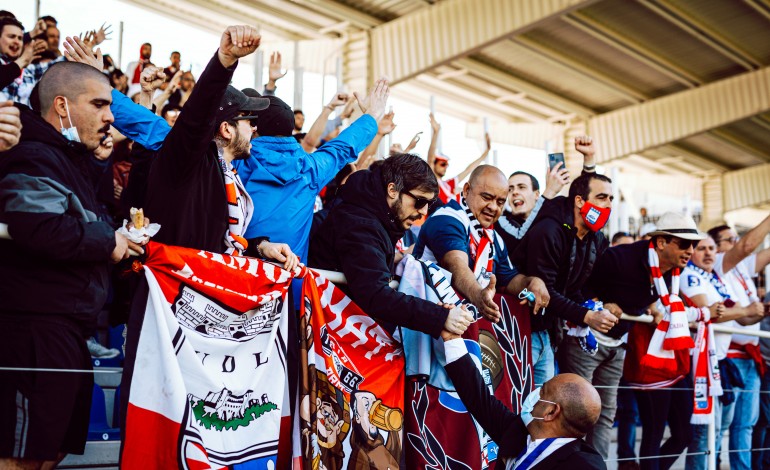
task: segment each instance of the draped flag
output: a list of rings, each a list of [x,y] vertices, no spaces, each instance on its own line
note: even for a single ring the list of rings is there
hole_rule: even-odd
[[[151,242],[146,248],[148,255],[143,269],[150,289],[138,347],[128,409],[121,469],[274,469],[276,465],[281,427],[290,429],[286,362],[287,308],[287,290],[291,281],[291,274],[274,265],[250,258],[218,254],[192,249],[173,247]]]
[[[295,432],[295,441],[301,443],[295,450],[295,469],[313,470],[366,469],[398,470],[401,459],[404,398],[404,359],[401,344],[386,330],[356,305],[332,283],[311,271],[303,283],[304,312],[300,319],[300,356],[299,427]]]
[[[405,451],[407,468],[438,470],[459,469],[495,469],[498,447],[474,421],[457,395],[443,367],[445,360],[442,339],[435,340],[425,334],[403,329],[403,339],[406,356],[408,383],[406,397]],[[529,309],[511,296],[497,294],[494,300],[500,308],[501,320],[495,324],[481,317],[473,305],[467,304],[476,318],[463,335],[466,345],[491,392],[509,408],[518,413],[523,399],[533,388],[533,376],[531,360]],[[463,302],[451,287],[448,273],[433,263],[427,263],[409,256],[404,265],[399,291],[432,301],[456,304]]]

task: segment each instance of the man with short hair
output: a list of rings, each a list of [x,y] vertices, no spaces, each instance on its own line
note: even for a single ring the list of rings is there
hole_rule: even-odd
[[[165,84],[168,84],[171,80],[176,72],[180,70],[181,64],[181,54],[177,51],[173,51],[170,55],[170,65],[163,70],[166,76],[166,80]]]
[[[394,268],[395,244],[415,222],[425,216],[438,191],[436,180],[428,165],[416,155],[402,154],[387,159],[374,170],[363,170],[353,173],[337,193],[342,202],[332,209],[311,242],[309,266],[335,271],[341,271],[347,279],[347,286],[340,286],[358,306],[392,334],[398,325],[438,337],[444,329],[461,334],[473,319],[468,311],[459,307],[449,309],[422,299],[401,293],[389,286]]]
[[[543,205],[554,198],[569,181],[569,174],[560,163],[549,171],[545,190],[541,196],[539,183],[534,176],[523,171],[516,171],[509,176],[508,181],[509,196],[506,207],[494,228],[505,244],[509,253],[513,253],[518,244],[534,221]]]
[[[635,242],[634,238],[629,232],[620,231],[615,233],[612,237],[611,242],[611,247],[613,247],[625,244],[630,244]]]
[[[4,66],[15,62],[20,69],[14,80],[0,91],[0,101],[11,100],[30,106],[29,100],[32,90],[51,65],[64,60],[63,56],[45,63],[31,64],[36,48],[35,40],[25,47],[23,43],[24,30],[22,24],[13,18],[5,18],[0,21],[0,64]]]
[[[0,299],[0,367],[91,370],[91,361],[86,345],[87,336],[96,326],[96,316],[107,300],[109,264],[128,258],[129,248],[142,253],[142,248],[114,231],[107,221],[99,220],[93,180],[87,170],[94,151],[109,134],[112,121],[110,87],[107,77],[91,67],[76,63],[60,63],[50,68],[39,83],[40,115],[21,106],[22,142],[3,154],[0,162],[0,221],[7,224],[11,240],[0,240]],[[51,468],[68,453],[83,453],[87,435],[93,376],[88,373],[13,372],[3,371],[0,375],[0,468],[41,468],[44,463]]]
[[[477,167],[485,161],[491,148],[491,140],[489,134],[485,134],[485,148],[482,154],[457,175],[449,179],[444,179],[449,163],[449,158],[439,153],[437,148],[441,126],[435,119],[432,113],[429,115],[432,132],[431,140],[427,156],[427,160],[439,184],[439,192],[438,197],[442,204],[446,204],[450,200],[455,199],[460,190],[460,183]]]
[[[62,52],[60,50],[60,31],[56,25],[49,25],[45,31],[47,44],[47,50],[51,53],[56,57],[62,56]]]
[[[589,276],[597,259],[607,247],[607,242],[600,230],[608,220],[612,203],[612,188],[610,179],[594,172],[594,166],[584,163],[583,174],[571,183],[568,197],[557,197],[549,204],[543,207],[538,218],[511,255],[513,262],[522,273],[542,279],[548,288],[550,296],[549,307],[544,315],[536,315],[531,318],[532,338],[532,355],[535,384],[541,384],[554,375],[554,359],[548,330],[554,328],[558,318],[564,319],[580,327],[590,326],[596,330],[606,332],[618,321],[617,317],[606,311],[590,309],[581,305],[585,300],[581,290]],[[576,140],[576,148],[584,154],[593,154],[593,142],[589,139]]]
[[[518,295],[525,287],[535,295],[534,313],[547,306],[549,294],[540,278],[523,276],[510,262],[507,250],[492,227],[500,216],[508,193],[507,182],[502,172],[493,166],[481,165],[472,172],[468,181],[464,186],[460,201],[451,200],[427,219],[420,231],[414,253],[415,257],[437,264],[451,273],[451,284],[458,293],[475,305],[488,320],[495,322],[500,318],[499,306],[494,302],[497,284],[508,294]]]
[[[302,132],[302,127],[303,129],[305,117],[303,111],[299,109],[295,109],[293,112],[294,116],[294,125],[293,134]]]
[[[505,469],[557,469],[568,468],[572,470],[606,469],[603,459],[597,451],[582,439],[589,433],[599,417],[601,403],[598,393],[589,382],[577,375],[566,373],[555,376],[529,394],[523,403],[521,413],[517,416],[492,395],[468,351],[462,338],[447,332],[442,332],[447,363],[445,367],[463,404],[483,429],[499,446],[498,456],[505,464]]]
[[[764,269],[770,260],[770,249],[765,249],[753,254],[770,231],[770,215],[759,224],[747,232],[744,237],[738,239],[736,231],[724,225],[709,229],[709,234],[713,237],[717,250],[716,261],[713,269],[733,291],[736,305],[753,311],[755,321],[739,323],[736,328],[757,331],[761,328],[758,323],[765,313],[765,307],[760,301],[752,277]],[[759,349],[759,342],[756,336],[733,334],[726,357],[740,372],[743,383],[732,386],[740,392],[735,394],[735,402],[723,408],[721,428],[718,432],[718,438],[729,428],[730,432],[729,446],[731,451],[751,448],[752,440],[752,429],[759,416],[760,371],[764,366]],[[730,452],[730,469],[751,469],[751,454],[746,452]]]

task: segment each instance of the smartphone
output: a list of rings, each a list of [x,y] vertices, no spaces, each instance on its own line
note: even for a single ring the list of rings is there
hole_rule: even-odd
[[[565,164],[564,155],[563,153],[551,153],[553,154],[548,154],[548,158],[549,168],[551,171],[558,163],[562,162],[562,168],[565,168]]]

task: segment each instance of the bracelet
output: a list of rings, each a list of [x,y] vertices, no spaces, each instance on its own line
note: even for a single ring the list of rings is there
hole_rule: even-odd
[[[258,256],[258,258],[265,258],[264,254],[263,253],[258,244],[256,247],[256,251]],[[260,243],[261,245],[261,242]]]

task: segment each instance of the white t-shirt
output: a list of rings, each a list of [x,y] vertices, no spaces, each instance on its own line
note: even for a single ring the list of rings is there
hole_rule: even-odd
[[[708,307],[723,300],[723,298],[709,279],[703,276],[688,265],[681,273],[680,284],[680,291],[689,298],[702,294],[706,295],[706,302]],[[715,332],[716,354],[718,360],[725,359],[732,338],[732,334]],[[736,322],[733,320],[718,324],[727,327],[736,327]],[[729,285],[726,284],[727,291],[731,298],[734,298]]]
[[[724,273],[723,266],[723,262],[725,253],[718,253],[714,269],[728,287],[731,297],[739,306],[744,307],[749,305],[754,301],[751,299],[757,300],[757,292],[756,287],[752,279],[752,274],[756,265],[756,255],[751,255],[743,260],[727,273]],[[754,336],[741,335],[735,334],[731,340],[738,344],[759,344],[758,338]],[[735,328],[757,331],[760,331],[760,324],[745,326],[736,323]]]

